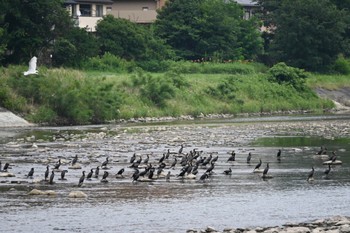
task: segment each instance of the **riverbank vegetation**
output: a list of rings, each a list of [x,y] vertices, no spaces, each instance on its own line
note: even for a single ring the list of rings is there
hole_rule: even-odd
[[[113,120],[134,118],[190,115],[195,117],[204,114],[272,113],[295,110],[320,112],[333,107],[333,102],[319,98],[308,85],[308,79],[320,79],[319,85],[322,86],[322,75],[313,75],[296,68],[288,67],[283,62],[269,69],[253,64],[244,64],[234,73],[237,64],[214,64],[208,63],[204,69],[211,70],[206,73],[183,71],[174,67],[162,73],[154,73],[146,72],[140,68],[136,68],[130,73],[83,71],[68,69],[48,69],[44,67],[40,68],[39,74],[27,77],[21,74],[27,68],[23,66],[12,66],[1,69],[0,98],[0,104],[10,110],[22,115],[31,122],[55,125],[105,123]],[[334,79],[333,81],[350,79],[350,76],[327,76],[327,80]],[[185,64],[192,70],[197,70],[198,64]],[[219,73],[213,73],[219,66],[223,66]],[[227,74],[221,71],[228,70]],[[180,67],[184,67],[183,63]]]

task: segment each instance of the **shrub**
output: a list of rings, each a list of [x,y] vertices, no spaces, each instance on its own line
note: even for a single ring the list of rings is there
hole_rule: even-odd
[[[38,108],[38,110],[34,113],[32,113],[29,117],[29,119],[35,123],[37,123],[42,124],[40,123],[54,124],[57,120],[57,113],[49,107],[45,106],[42,106]]]
[[[236,98],[235,93],[237,90],[236,86],[235,85],[235,81],[233,77],[229,77],[222,82],[218,84],[215,88],[213,87],[209,87],[206,92],[211,95],[217,98],[223,98],[227,100],[233,100]]]
[[[132,85],[134,88],[138,88],[142,97],[159,107],[165,107],[166,100],[171,98],[175,96],[175,88],[180,87],[186,83],[181,78],[177,76],[172,76],[168,73],[163,76],[153,76],[149,74],[144,73],[142,70],[138,70],[132,77]],[[171,77],[176,77],[172,79]]]
[[[89,59],[83,64],[83,68],[89,70],[106,71],[125,72],[129,72],[133,70],[136,66],[133,62],[129,62],[119,57],[114,55],[107,52],[101,57],[94,57]]]
[[[153,60],[147,60],[145,61],[141,61],[137,62],[137,66],[141,68],[146,71],[151,72],[164,72],[168,70],[171,66],[172,62],[167,60],[163,61]]]
[[[295,89],[299,90],[303,90],[306,88],[305,83],[305,79],[308,77],[305,71],[301,69],[288,66],[283,62],[282,62],[275,65],[271,68],[270,68],[268,73],[269,75],[269,80],[273,82],[276,82],[280,84],[288,84],[292,85]]]
[[[332,71],[336,73],[341,74],[347,75],[350,74],[350,60],[345,58],[344,56],[340,55],[336,60],[331,68]]]

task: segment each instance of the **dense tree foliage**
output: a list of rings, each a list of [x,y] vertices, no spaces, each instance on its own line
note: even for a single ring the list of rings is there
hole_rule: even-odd
[[[150,28],[142,26],[125,19],[116,18],[111,15],[107,15],[97,24],[96,31],[101,50],[101,54],[108,52],[128,60],[163,59],[168,58],[170,54],[167,47],[162,40],[156,38],[153,34]]]
[[[80,67],[85,60],[89,58],[97,55],[99,51],[98,43],[96,37],[92,34],[89,33],[84,29],[74,27],[70,29],[68,33],[66,33],[63,37],[58,39],[54,44],[53,53],[53,64],[56,66],[69,66]]]
[[[6,63],[18,63],[24,61],[28,62],[29,58],[35,55],[39,57],[39,59],[49,59],[43,55],[46,54],[48,49],[52,47],[53,41],[63,35],[73,25],[69,18],[66,10],[62,6],[62,1],[58,0],[44,1],[35,0],[31,1],[17,0],[10,0],[3,4],[0,26],[5,29],[4,38],[7,44],[7,52],[5,57]]]
[[[275,61],[283,61],[290,65],[311,70],[323,70],[333,63],[339,54],[347,50],[346,43],[347,39],[346,37],[347,21],[346,11],[339,8],[329,0],[260,0],[259,2],[264,7],[264,11],[262,15],[265,25],[270,27],[269,31],[272,35],[269,36],[271,43],[267,48],[271,51],[270,55]]]
[[[224,59],[249,59],[253,58],[260,52],[262,45],[262,41],[258,29],[257,22],[253,19],[247,21],[243,19],[243,9],[234,1],[210,0],[169,0],[159,13],[155,25],[156,34],[165,39],[168,44],[172,46],[178,56],[189,59],[197,59],[209,57]]]

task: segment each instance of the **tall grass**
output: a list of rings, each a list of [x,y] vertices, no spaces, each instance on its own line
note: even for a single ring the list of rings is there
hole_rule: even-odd
[[[220,113],[229,114],[270,112],[296,110],[308,110],[319,111],[333,107],[333,102],[321,99],[307,86],[301,89],[297,89],[288,83],[280,83],[269,80],[268,74],[260,72],[265,69],[253,64],[242,64],[241,71],[234,67],[238,64],[211,64],[207,66],[203,63],[180,63],[176,64],[165,73],[149,73],[138,69],[133,73],[120,73],[112,71],[107,72],[70,70],[66,69],[47,69],[40,66],[39,75],[26,76],[22,74],[26,67],[17,66],[6,68],[1,68],[0,91],[0,105],[25,115],[27,119],[34,122],[52,124],[81,124],[102,123],[121,118],[127,119],[131,118],[190,115],[197,116],[201,114]],[[306,81],[308,85],[319,82],[324,84],[325,76],[311,75]],[[341,85],[349,85],[349,77],[339,76],[343,81]],[[219,69],[222,65],[225,69]]]
[[[330,90],[335,90],[344,87],[350,87],[350,75],[332,75],[316,74],[312,74],[306,81],[308,86],[312,88],[322,88]]]

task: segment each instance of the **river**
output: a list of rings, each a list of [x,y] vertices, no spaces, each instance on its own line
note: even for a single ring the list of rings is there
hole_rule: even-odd
[[[350,215],[350,115],[330,115],[326,116],[295,116],[228,119],[222,120],[143,124],[132,124],[66,127],[38,127],[5,129],[2,133],[0,149],[2,168],[7,161],[12,168],[8,170],[15,177],[0,177],[0,222],[1,232],[184,232],[188,229],[202,229],[209,225],[217,229],[279,225],[289,222],[305,221],[337,215]],[[196,179],[180,179],[176,175],[180,173],[181,165],[177,164],[173,170],[168,168],[176,157],[180,162],[181,156],[177,153],[183,144],[183,154],[194,150],[200,151],[202,157],[219,156],[212,173],[203,183],[198,179],[208,169],[210,165],[200,167]],[[171,172],[170,181],[163,178],[154,179],[150,182],[133,182],[131,177],[134,171],[129,161],[134,152],[144,160],[148,154],[150,163],[157,168],[160,157],[169,150],[170,154],[163,173]],[[82,187],[78,187],[78,182],[83,170],[87,173],[104,162],[109,157],[107,182],[101,182],[103,171],[101,168],[99,179],[85,180]],[[66,180],[59,180],[60,172],[55,172],[54,184],[43,182],[46,166],[54,167],[59,158],[62,163],[59,170],[67,169]],[[323,173],[328,168],[323,164],[333,150],[337,155],[337,160],[342,160],[342,165],[333,165],[328,176]],[[268,162],[270,179],[262,179],[261,173],[252,173],[260,158],[263,170]],[[56,191],[56,195],[27,195],[33,189]],[[68,198],[70,191],[83,191],[87,198]],[[70,163],[76,154],[82,169],[69,169]],[[315,169],[314,181],[306,181],[313,165]],[[327,155],[316,155],[321,146],[327,147]],[[116,174],[121,168],[125,169],[124,178],[116,178]],[[25,178],[31,167],[35,169],[33,178]],[[233,150],[236,154],[235,161],[227,161]],[[280,162],[275,156],[280,148],[282,152]],[[232,175],[225,175],[223,170],[232,169]],[[251,162],[247,163],[248,152],[252,154]]]

